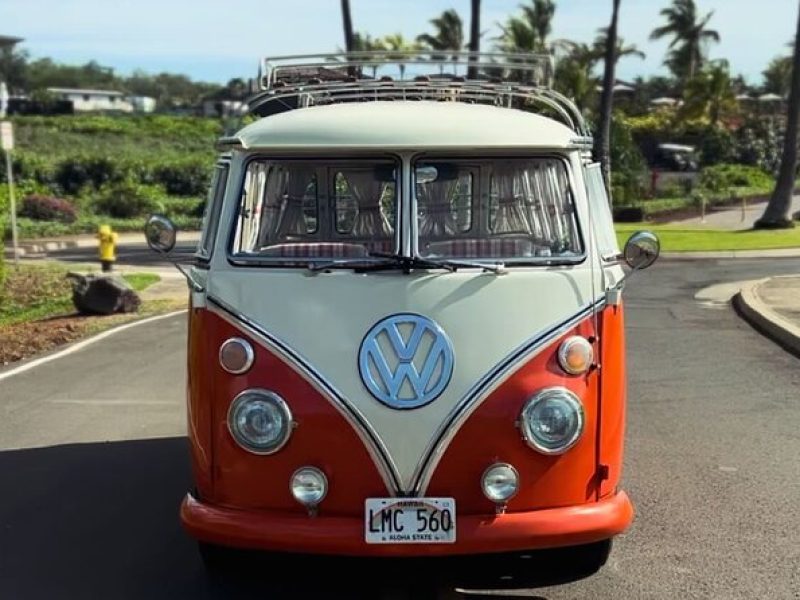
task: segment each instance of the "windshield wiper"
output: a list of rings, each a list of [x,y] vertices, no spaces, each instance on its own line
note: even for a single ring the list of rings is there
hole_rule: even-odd
[[[425,269],[443,269],[449,272],[454,272],[460,268],[477,268],[497,274],[503,274],[507,272],[504,263],[485,264],[487,263],[455,260],[436,260],[405,256],[400,254],[379,252],[369,252],[368,257],[384,259],[380,262],[368,262],[356,259],[344,259],[334,260],[322,263],[307,263],[308,270],[314,273],[336,268],[352,269],[360,273],[397,269],[401,269],[405,274],[409,274],[412,270]]]
[[[448,271],[453,272],[460,268],[478,268],[498,274],[502,274],[506,272],[505,265],[501,263],[487,264],[479,262],[448,260],[450,259],[440,260],[425,259],[417,257],[410,257],[392,253],[372,252],[368,256],[389,259],[395,261],[396,266],[403,268],[407,274],[412,269],[433,269],[440,268]],[[388,268],[393,265],[380,264],[374,266],[376,271],[379,267]]]

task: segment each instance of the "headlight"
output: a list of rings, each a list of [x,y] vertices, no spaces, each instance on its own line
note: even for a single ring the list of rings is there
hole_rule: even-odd
[[[322,471],[314,467],[303,467],[295,472],[292,476],[290,484],[291,493],[298,502],[304,506],[312,508],[317,506],[324,498],[327,492],[328,485],[326,477]]]
[[[235,398],[231,404],[228,414],[228,427],[231,434],[240,446],[249,451],[256,454],[271,454],[277,451],[288,441],[292,427],[292,415],[287,405],[280,396],[271,391],[256,389],[244,391]]]
[[[496,503],[504,503],[515,495],[519,486],[519,478],[516,469],[511,465],[504,463],[498,463],[488,468],[484,473],[481,482],[483,493],[490,500]]]
[[[241,338],[234,337],[228,339],[220,346],[219,355],[219,361],[224,370],[232,374],[242,374],[249,370],[253,363],[255,356],[254,351],[250,343]]]
[[[584,423],[583,407],[577,396],[565,388],[548,388],[538,393],[526,403],[521,414],[520,423],[524,438],[531,447],[544,454],[552,455],[564,453],[576,443],[582,434]]]
[[[594,357],[593,354],[593,348],[590,342],[584,338],[579,336],[575,336],[567,339],[563,342],[559,348],[558,355],[558,360],[562,369],[569,374],[574,375],[579,375],[588,371],[592,365]]]

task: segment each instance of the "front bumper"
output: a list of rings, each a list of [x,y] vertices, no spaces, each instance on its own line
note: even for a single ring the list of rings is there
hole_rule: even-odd
[[[633,507],[626,493],[621,492],[600,501],[581,505],[518,513],[510,513],[490,516],[458,515],[456,542],[452,544],[367,544],[364,540],[363,518],[328,516],[310,516],[263,511],[241,510],[204,504],[189,493],[184,499],[180,512],[182,523],[189,534],[201,541],[226,546],[274,551],[351,556],[394,556],[398,557],[463,555],[521,551],[587,544],[611,538],[625,530],[633,520]]]

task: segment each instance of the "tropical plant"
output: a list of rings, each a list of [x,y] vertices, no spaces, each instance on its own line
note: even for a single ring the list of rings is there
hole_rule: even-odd
[[[447,51],[461,51],[464,45],[463,26],[461,18],[455,10],[451,9],[443,12],[439,17],[429,20],[435,29],[434,35],[427,33],[417,36],[416,41],[421,46],[425,46],[436,52],[432,55],[434,58],[443,59],[451,58],[457,60],[457,55],[448,55]]]
[[[700,18],[695,0],[673,0],[672,5],[661,10],[660,14],[666,19],[666,24],[654,29],[650,36],[650,40],[656,40],[666,37],[672,37],[669,47],[669,52],[664,63],[678,79],[684,82],[692,78],[705,62],[707,45],[712,42],[720,42],[720,34],[715,30],[706,27],[713,16],[713,10]]]
[[[498,24],[502,34],[496,38],[498,49],[504,52],[532,52],[545,53],[549,51],[548,44],[548,38],[552,30],[552,22],[555,12],[555,3],[551,0],[531,0],[530,5],[519,5],[522,12],[521,16],[510,16],[504,24]]]
[[[398,61],[400,74],[400,79],[404,79],[406,66],[402,60],[407,58],[409,53],[418,51],[422,49],[421,44],[415,41],[413,42],[405,39],[400,32],[382,37],[380,42],[385,48],[387,52],[386,56],[388,60]]]
[[[711,62],[687,82],[684,92],[684,103],[679,112],[683,118],[692,119],[708,118],[711,124],[715,126],[720,124],[722,117],[729,115],[737,111],[738,105],[727,61],[723,60]]]
[[[755,228],[785,228],[794,226],[791,213],[792,200],[797,171],[798,157],[798,126],[800,122],[800,11],[798,11],[797,29],[793,55],[792,74],[787,113],[787,122],[782,155],[777,182],[763,215],[755,224]]]
[[[788,95],[791,85],[792,67],[792,56],[774,58],[763,72],[764,82],[763,88],[765,93],[770,93],[785,97]]]
[[[606,33],[604,60],[604,74],[602,87],[600,111],[600,123],[595,138],[595,155],[600,161],[605,183],[609,191],[609,198],[613,198],[611,189],[610,164],[611,159],[610,152],[611,122],[613,103],[613,90],[615,83],[615,69],[618,58],[618,39],[617,35],[620,0],[613,0],[611,22]]]
[[[598,83],[598,79],[592,73],[598,59],[595,48],[584,43],[573,43],[567,55],[560,59],[556,64],[554,76],[554,88],[561,93],[572,99],[578,108],[583,111],[592,105]]]
[[[618,36],[616,45],[615,58],[616,62],[625,57],[635,57],[643,60],[647,55],[639,49],[635,44],[626,45],[624,39]],[[603,27],[598,30],[598,35],[593,44],[593,49],[599,58],[604,57],[607,43],[608,31],[609,27]]]

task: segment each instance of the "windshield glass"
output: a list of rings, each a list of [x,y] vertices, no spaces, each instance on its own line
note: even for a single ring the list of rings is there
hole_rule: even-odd
[[[396,250],[395,225],[397,218],[397,166],[392,160],[373,160],[347,161],[323,160],[255,160],[248,163],[240,200],[232,250],[235,257],[254,257],[295,262],[299,259],[355,259],[368,257],[370,252],[392,252]]]
[[[554,158],[498,159],[473,160],[428,159],[415,164],[415,187],[418,211],[418,247],[420,256],[428,258],[495,259],[502,261],[576,258],[584,254],[576,219],[573,196],[569,187],[566,166],[562,160]]]

